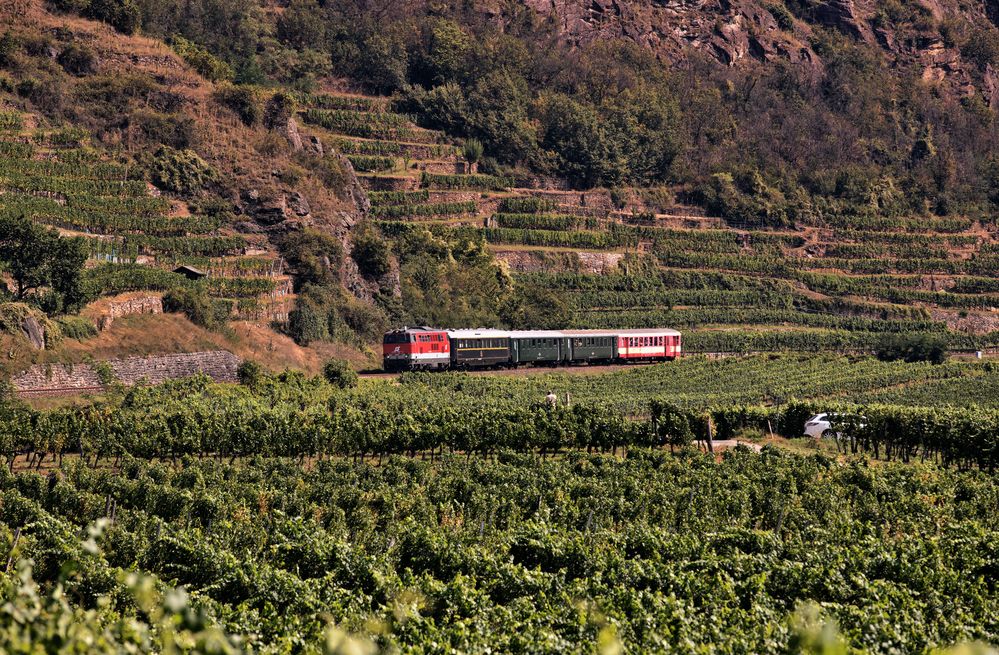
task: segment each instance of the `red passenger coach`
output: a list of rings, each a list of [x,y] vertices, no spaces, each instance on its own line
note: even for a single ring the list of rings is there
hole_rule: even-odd
[[[616,355],[619,360],[674,360],[681,354],[681,334],[674,330],[622,330],[616,332]]]
[[[389,331],[384,335],[383,348],[384,367],[386,371],[394,371],[448,368],[450,364],[450,342],[445,331],[425,327],[405,328]]]

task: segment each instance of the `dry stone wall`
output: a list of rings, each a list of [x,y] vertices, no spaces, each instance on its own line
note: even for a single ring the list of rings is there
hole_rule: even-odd
[[[97,321],[98,328],[102,331],[108,329],[116,319],[127,315],[144,314],[163,314],[162,299],[158,296],[141,296],[123,301],[109,303],[107,310]]]
[[[58,364],[38,364],[12,378],[12,383],[19,396],[28,397],[68,394],[103,390],[105,381],[116,381],[128,386],[139,384],[157,384],[202,373],[219,382],[237,382],[237,369],[242,359],[227,351],[209,351],[195,353],[183,353],[151,357],[135,357],[109,361],[99,365],[81,364],[68,365]]]

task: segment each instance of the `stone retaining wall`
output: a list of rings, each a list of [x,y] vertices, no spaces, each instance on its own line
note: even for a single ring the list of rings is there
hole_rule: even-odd
[[[112,302],[108,304],[107,311],[97,320],[97,328],[102,331],[110,327],[116,319],[123,316],[139,314],[163,314],[162,299],[158,296],[142,296],[119,302]]]
[[[237,382],[236,372],[241,361],[239,357],[227,351],[194,352],[142,358],[138,357],[108,361],[106,369],[114,380],[128,386],[139,384],[157,384],[202,373],[219,382]],[[57,364],[38,364],[12,378],[12,383],[20,397],[30,397],[79,393],[87,391],[100,391],[105,387],[99,370],[102,365],[80,364],[69,365]]]

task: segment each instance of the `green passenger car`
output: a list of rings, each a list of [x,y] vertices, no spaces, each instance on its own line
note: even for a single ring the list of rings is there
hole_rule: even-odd
[[[587,330],[567,330],[562,332],[569,342],[570,354],[569,361],[575,363],[613,361],[617,355],[616,350],[616,333]]]
[[[568,361],[570,356],[569,341],[561,332],[553,331],[516,331],[510,333],[510,357],[513,364],[555,365]]]

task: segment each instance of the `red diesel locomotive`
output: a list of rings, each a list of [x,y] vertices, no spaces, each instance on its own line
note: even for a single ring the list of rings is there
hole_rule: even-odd
[[[384,370],[390,371],[449,368],[451,360],[451,348],[447,332],[424,327],[409,328],[405,327],[385,333],[383,345]]]

